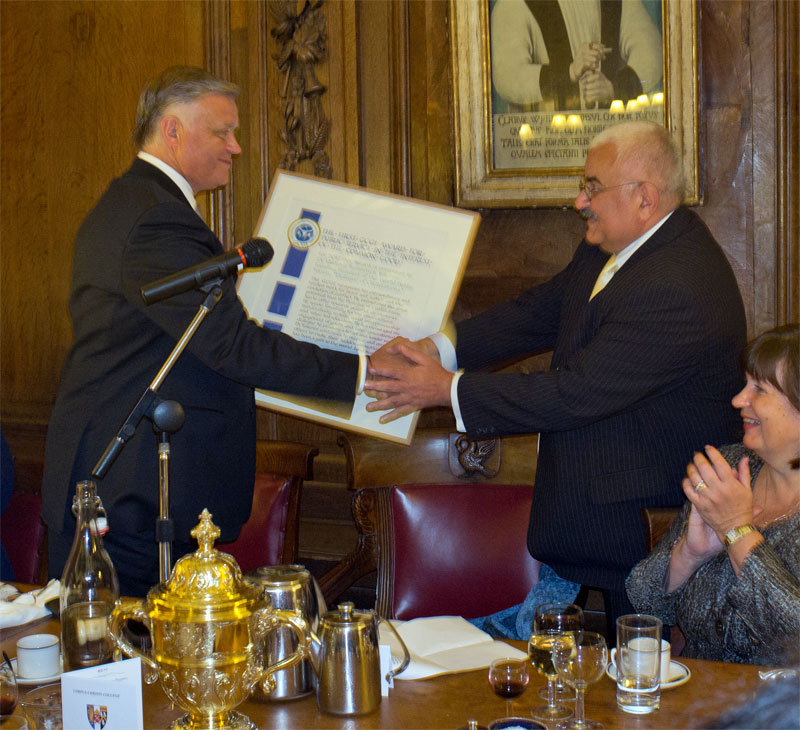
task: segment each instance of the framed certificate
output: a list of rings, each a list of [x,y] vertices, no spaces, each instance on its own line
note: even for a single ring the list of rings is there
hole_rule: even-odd
[[[271,264],[258,271],[246,271],[240,279],[238,293],[250,316],[262,324],[298,339],[339,351],[369,354],[397,335],[417,340],[441,329],[452,310],[480,220],[477,213],[283,171],[277,171],[254,235],[268,240],[276,251]],[[298,397],[270,391],[256,391],[257,404],[284,413],[406,444],[410,443],[418,414],[412,414],[388,424],[379,423],[380,414],[366,412],[367,396],[360,393],[352,404]]]

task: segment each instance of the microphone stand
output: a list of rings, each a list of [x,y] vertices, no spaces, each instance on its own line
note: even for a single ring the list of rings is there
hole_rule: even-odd
[[[169,434],[177,432],[183,426],[184,414],[182,406],[174,401],[165,401],[158,397],[157,391],[206,316],[211,312],[222,297],[221,278],[207,284],[202,289],[208,293],[196,314],[155,377],[133,408],[115,437],[109,443],[92,472],[93,478],[102,479],[121,452],[125,444],[133,435],[142,417],[146,416],[153,421],[155,431],[160,436],[158,449],[159,469],[159,516],[156,521],[156,538],[159,545],[159,575],[162,582],[168,579],[171,568],[171,543],[174,538],[174,525],[169,516],[169,463],[170,453]]]

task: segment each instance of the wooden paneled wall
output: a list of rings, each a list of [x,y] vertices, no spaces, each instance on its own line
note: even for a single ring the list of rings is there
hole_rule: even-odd
[[[285,151],[279,132],[283,123],[282,76],[275,59],[277,18],[289,8],[302,9],[304,3],[255,0],[32,0],[0,2],[2,37],[2,217],[2,330],[0,418],[18,460],[35,465],[43,453],[43,437],[72,330],[67,308],[73,238],[80,221],[112,177],[126,168],[133,153],[129,140],[138,93],[146,79],[176,62],[203,65],[238,82],[244,91],[240,101],[242,157],[236,162],[232,186],[205,199],[206,216],[228,246],[251,236],[274,170]],[[751,333],[798,317],[798,114],[797,3],[790,0],[703,0],[699,1],[700,127],[705,203],[700,212],[731,259],[744,299]],[[454,200],[449,4],[444,0],[325,0],[326,57],[317,70],[331,131],[327,149],[333,178],[446,204]],[[454,314],[463,318],[554,274],[568,262],[584,227],[570,209],[482,210],[483,220]],[[262,436],[319,444],[315,473],[321,485],[343,483],[343,463],[334,431],[263,411],[259,425]],[[435,411],[424,415],[421,425],[451,425],[449,412]],[[535,357],[523,367],[541,367],[546,360]],[[120,404],[121,419],[131,404]]]
[[[35,488],[43,455],[44,433],[59,382],[61,368],[73,335],[67,309],[73,240],[80,222],[110,181],[130,164],[133,153],[131,138],[138,94],[146,81],[164,67],[180,63],[203,64],[204,9],[198,0],[169,0],[146,2],[53,1],[0,2],[1,146],[2,163],[0,172],[2,244],[0,297],[2,302],[0,393],[2,428],[14,452],[19,486]]]

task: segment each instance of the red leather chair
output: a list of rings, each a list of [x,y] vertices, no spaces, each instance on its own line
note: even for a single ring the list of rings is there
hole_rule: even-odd
[[[14,491],[0,521],[0,536],[14,572],[15,579],[19,582],[42,585],[47,582],[47,529],[40,516],[41,510],[41,497],[37,494]]]
[[[350,470],[349,484],[356,486],[364,476],[387,483],[393,477],[412,479],[426,475],[438,477],[442,481],[361,488],[355,493],[351,507],[358,534],[356,548],[319,580],[328,604],[362,576],[376,570],[376,609],[381,616],[406,620],[420,616],[458,615],[470,618],[486,615],[520,602],[538,579],[540,564],[527,553],[526,540],[535,468],[535,437],[516,441],[465,443],[462,436],[436,428],[425,432],[418,431],[410,448],[382,442],[367,443],[348,435],[344,444]],[[479,451],[489,459],[481,466],[472,458]],[[471,458],[459,459],[466,452]]]
[[[257,444],[257,460],[253,502],[250,516],[235,541],[216,544],[217,548],[234,556],[243,573],[268,565],[296,563],[298,551],[300,494],[303,482],[313,478],[313,459],[318,453],[318,448],[293,442],[260,440]]]
[[[390,519],[382,524],[392,548],[378,563],[379,576],[376,606],[380,614],[404,620],[424,616],[457,614],[468,619],[487,615],[523,601],[530,588],[538,581],[540,564],[528,554],[526,539],[533,488],[520,485],[467,484],[404,485],[388,488]]]

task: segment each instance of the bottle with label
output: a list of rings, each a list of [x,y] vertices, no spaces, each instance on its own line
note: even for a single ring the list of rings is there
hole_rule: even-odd
[[[60,617],[62,629],[62,645],[64,672],[114,661],[114,645],[109,629],[111,613],[119,594],[118,578],[111,560],[103,545],[102,535],[107,531],[107,522],[95,481],[80,481],[77,486],[72,508],[77,520],[75,538],[61,579],[60,598]]]

